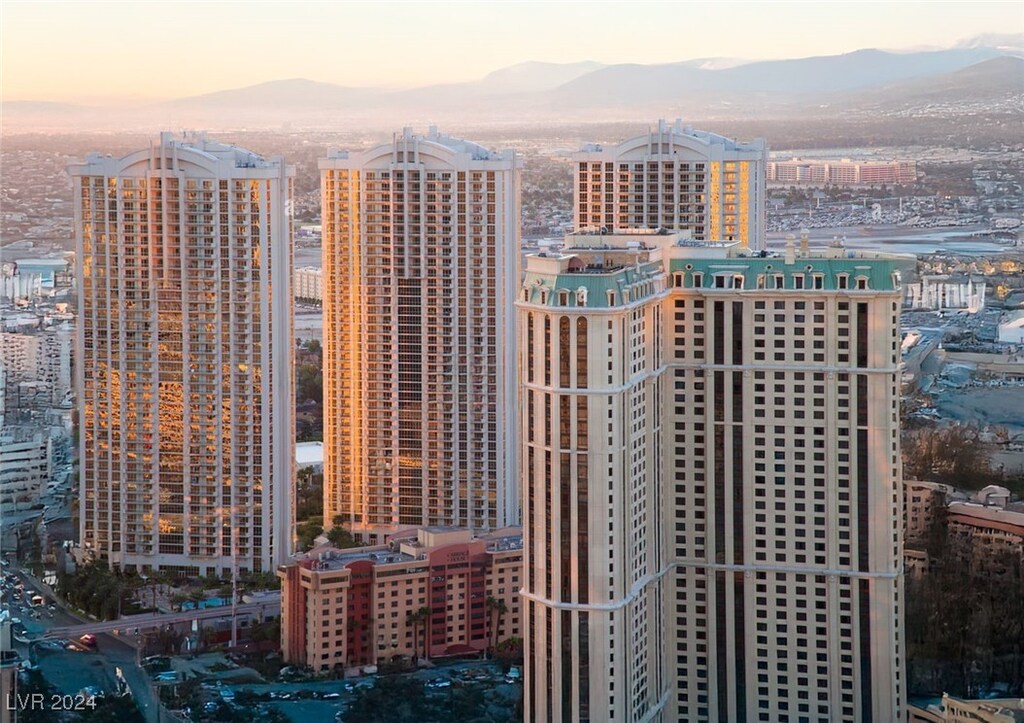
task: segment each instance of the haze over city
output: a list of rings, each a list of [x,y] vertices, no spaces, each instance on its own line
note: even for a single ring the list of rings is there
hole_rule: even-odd
[[[710,721],[988,723],[1024,720],[1024,10],[1020,2],[0,2],[0,723],[215,721],[279,723],[665,723]]]

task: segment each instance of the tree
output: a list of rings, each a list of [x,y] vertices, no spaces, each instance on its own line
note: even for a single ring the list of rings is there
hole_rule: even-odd
[[[301,551],[305,551],[310,549],[314,546],[315,539],[323,533],[322,517],[314,517],[308,519],[303,523],[296,524],[296,534],[298,538],[298,546]]]
[[[496,647],[496,657],[506,672],[513,665],[521,666],[523,663],[523,642],[521,638],[517,636],[512,636],[499,643]]]
[[[980,431],[976,426],[955,424],[942,427],[934,427],[906,432],[903,439],[903,453],[905,476],[910,479],[932,480],[946,482],[962,488],[976,489],[998,479],[991,469],[985,444],[982,440]]]
[[[341,526],[336,524],[326,535],[331,544],[340,549],[359,547],[360,543],[354,539],[353,535],[348,530]]]

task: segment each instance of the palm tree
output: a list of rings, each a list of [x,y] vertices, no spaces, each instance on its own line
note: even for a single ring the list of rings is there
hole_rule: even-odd
[[[490,596],[485,600],[485,607],[491,614],[491,625],[492,641],[491,648],[496,650],[498,633],[503,615],[508,611],[506,603],[503,601]],[[494,619],[496,613],[497,620]]]
[[[424,606],[408,614],[406,623],[412,625],[414,637],[413,645],[414,651],[414,661],[418,656],[419,628],[422,623],[424,631],[424,658],[428,658],[428,643],[426,623],[432,613],[431,607]]]

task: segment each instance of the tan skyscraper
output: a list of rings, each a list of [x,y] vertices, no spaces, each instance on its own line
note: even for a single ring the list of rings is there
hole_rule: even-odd
[[[695,241],[687,234],[637,230],[628,234],[572,234],[559,251],[530,256],[517,303],[521,375],[524,497],[525,705],[526,721],[901,721],[906,693],[900,628],[902,536],[898,409],[900,279],[897,258],[836,248],[751,256],[739,245]]]
[[[628,229],[663,228],[690,232],[694,240],[737,240],[745,247],[760,248],[764,238],[766,218],[766,167],[768,151],[763,139],[742,143],[714,134],[685,127],[678,119],[672,126],[661,120],[654,131],[607,148],[590,144],[574,155],[574,220],[577,231],[605,229],[610,232]]]
[[[519,188],[517,160],[512,152],[496,154],[472,143],[440,135],[434,128],[423,138],[406,130],[391,142],[358,154],[339,153],[321,161],[324,244],[325,523],[340,515],[367,541],[382,542],[385,533],[416,525],[452,525],[490,531],[518,521],[513,303],[519,283]]]
[[[191,574],[225,574],[236,559],[239,570],[271,571],[291,553],[293,452],[292,245],[291,199],[293,170],[280,161],[198,137],[179,140],[164,132],[158,144],[119,159],[93,154],[69,168],[75,183],[75,228],[80,269],[77,389],[81,406],[81,539],[113,566],[142,571],[159,568]]]

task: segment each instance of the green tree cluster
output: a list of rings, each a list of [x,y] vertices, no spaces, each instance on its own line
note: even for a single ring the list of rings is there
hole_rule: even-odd
[[[301,551],[307,551],[313,547],[315,539],[323,533],[323,521],[322,517],[311,517],[305,521],[296,525],[296,534],[298,541],[298,549]]]
[[[136,575],[113,571],[101,563],[95,562],[80,567],[73,573],[58,577],[57,592],[73,606],[97,618],[107,620],[115,619],[121,613],[136,612],[133,608],[133,592],[144,585],[144,581]]]

